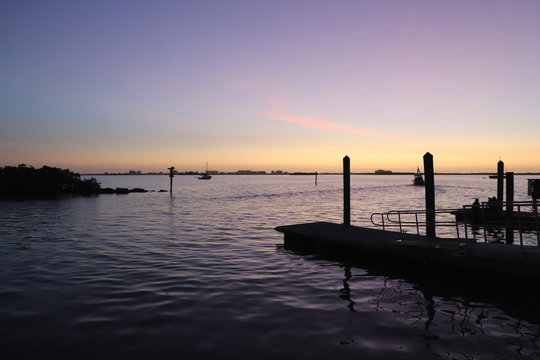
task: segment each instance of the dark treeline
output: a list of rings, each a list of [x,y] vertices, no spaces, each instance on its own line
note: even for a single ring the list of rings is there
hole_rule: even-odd
[[[22,164],[16,167],[12,166],[6,166],[0,169],[0,197],[40,196],[44,195],[71,194],[96,194],[100,192],[100,185],[95,178],[87,179],[81,179],[80,174],[71,171],[67,169],[62,169],[54,167],[44,166],[38,169]]]

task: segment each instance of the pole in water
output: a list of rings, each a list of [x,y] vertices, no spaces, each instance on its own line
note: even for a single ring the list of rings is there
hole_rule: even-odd
[[[513,244],[514,240],[513,235],[513,226],[512,222],[513,212],[514,190],[514,172],[506,172],[506,213],[507,217],[506,236],[506,244]]]
[[[317,185],[317,180],[318,172],[315,172],[315,185]]]
[[[170,182],[170,193],[172,196],[172,186],[174,174],[174,172],[173,172],[175,168],[173,166],[169,168],[168,167],[169,172]]]
[[[504,164],[500,159],[497,165],[497,201],[501,204],[500,206],[501,211],[502,209],[503,196],[504,178]]]
[[[350,158],[346,155],[343,159],[343,170],[344,202],[344,220],[343,225],[349,228],[350,224]]]
[[[428,152],[423,156],[424,165],[425,183],[425,192],[426,214],[426,237],[436,237],[435,224],[435,201],[434,178],[433,155]]]

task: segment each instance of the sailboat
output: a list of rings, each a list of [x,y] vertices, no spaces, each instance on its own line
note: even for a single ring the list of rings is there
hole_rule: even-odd
[[[422,186],[425,185],[424,180],[422,176],[422,174],[419,169],[419,167],[417,167],[417,171],[414,177],[413,184],[418,186]]]
[[[198,179],[203,180],[208,180],[212,178],[212,176],[208,174],[208,162],[206,162],[206,164],[205,173],[198,177]]]

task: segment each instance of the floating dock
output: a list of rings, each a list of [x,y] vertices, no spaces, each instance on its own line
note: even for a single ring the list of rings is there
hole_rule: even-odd
[[[464,272],[474,274],[484,273],[490,276],[501,275],[515,277],[540,278],[540,248],[533,246],[510,245],[499,243],[485,243],[462,239],[432,238],[421,235],[411,234],[324,222],[310,223],[276,227],[275,229],[284,234],[285,247],[292,249],[306,249],[325,254],[333,254],[338,253],[347,257],[376,259],[381,263],[410,265],[441,269],[447,272]]]
[[[381,215],[381,229],[350,226],[350,160],[348,156],[343,157],[343,224],[320,222],[275,227],[284,234],[285,248],[296,250],[314,252],[325,257],[337,254],[349,261],[364,261],[405,272],[411,269],[420,269],[423,277],[433,272],[448,275],[452,281],[458,276],[462,279],[475,278],[483,282],[491,281],[497,283],[504,279],[514,283],[521,283],[532,279],[540,281],[540,234],[536,202],[540,194],[540,189],[533,196],[534,222],[538,246],[523,245],[521,220],[517,222],[520,236],[520,245],[514,245],[514,207],[518,206],[518,215],[523,215],[520,209],[526,204],[514,201],[514,172],[506,172],[506,202],[503,202],[503,176],[504,162],[498,161],[498,176],[496,204],[505,207],[503,227],[506,229],[505,244],[498,242],[488,242],[484,232],[484,242],[476,242],[475,238],[468,239],[465,225],[465,239],[460,239],[458,221],[449,223],[444,221],[437,223],[436,215],[448,210],[436,210],[434,184],[433,156],[428,152],[424,155],[425,191],[425,211],[392,211],[372,214],[371,220],[374,225],[380,225],[373,222],[374,215]],[[441,238],[436,236],[436,225],[443,226],[451,225],[456,227],[456,238]],[[402,231],[402,226],[416,226],[417,234],[407,234]],[[385,218],[388,226],[399,226],[400,231],[388,231],[385,227]],[[414,221],[403,221],[400,215],[414,215]],[[465,210],[455,210],[454,217],[459,211],[465,221]],[[419,226],[425,227],[425,235],[420,234]],[[390,217],[397,214],[397,222]],[[482,224],[486,230],[488,224],[484,221]]]

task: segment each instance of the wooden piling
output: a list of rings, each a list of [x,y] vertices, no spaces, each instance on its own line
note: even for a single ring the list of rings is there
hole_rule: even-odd
[[[423,156],[424,167],[425,181],[425,193],[426,215],[426,237],[436,237],[435,222],[435,201],[434,178],[433,155],[428,152]]]
[[[507,217],[506,236],[506,244],[513,244],[514,240],[513,228],[512,223],[514,194],[514,172],[506,172],[506,213]]]
[[[318,180],[317,182],[318,172],[315,172],[315,183],[316,187],[317,185]]]
[[[497,198],[498,202],[502,203],[503,202],[503,198],[504,176],[504,163],[500,160],[497,164]]]
[[[173,171],[174,171],[174,167],[170,167],[169,169],[168,167],[169,172],[170,182],[170,193],[172,196],[172,186],[174,174]]]
[[[344,213],[344,218],[343,225],[350,228],[350,159],[347,155],[343,159],[343,183]]]

